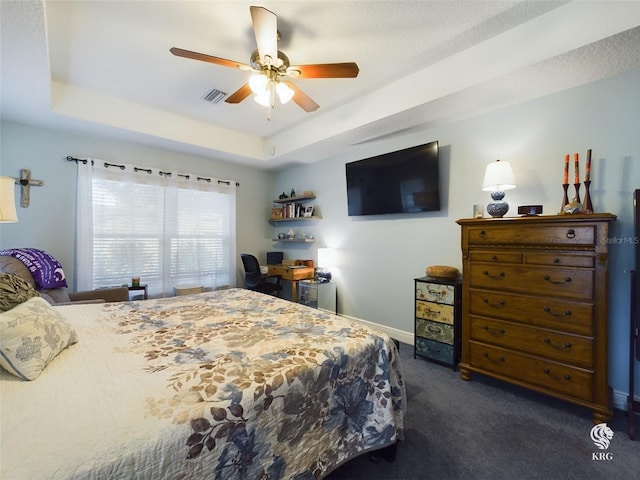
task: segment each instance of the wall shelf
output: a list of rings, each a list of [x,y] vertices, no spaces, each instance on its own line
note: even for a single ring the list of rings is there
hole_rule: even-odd
[[[310,239],[306,238],[304,239],[298,238],[288,239],[284,239],[274,238],[273,241],[276,242],[280,242],[301,243],[312,243],[316,240],[312,238]]]
[[[319,220],[322,218],[318,216],[312,216],[310,217],[301,217],[279,218],[272,218],[268,221],[275,223],[280,222],[285,222],[306,221],[310,221]]]
[[[305,206],[305,203],[316,198],[311,192],[307,195],[294,196],[273,200],[273,204],[278,205],[273,207],[269,223],[274,225],[283,223],[293,223],[297,222],[304,223],[313,222],[321,219],[320,215],[313,215],[314,209],[312,205]],[[273,238],[273,242],[310,244],[314,242],[315,238],[306,238],[303,234],[300,239],[297,235],[292,238]],[[293,228],[289,228],[289,234],[293,236],[294,232]],[[305,212],[310,216],[304,216]]]
[[[281,203],[279,204],[290,203],[301,202],[303,201],[312,200],[316,198],[314,194],[310,196],[300,196],[290,197],[279,199],[273,200],[273,203]]]

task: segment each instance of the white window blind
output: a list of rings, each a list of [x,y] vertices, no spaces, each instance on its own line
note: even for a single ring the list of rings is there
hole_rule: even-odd
[[[129,283],[132,276],[139,276],[142,284],[147,284],[150,297],[173,295],[174,286],[198,284],[211,289],[225,285],[235,285],[235,182],[218,183],[216,179],[200,179],[196,176],[179,175],[172,172],[170,176],[153,170],[142,170],[127,166],[122,170],[113,166],[106,168],[96,161],[96,166],[79,165],[78,263],[78,288],[95,288]],[[87,202],[92,206],[89,212]]]

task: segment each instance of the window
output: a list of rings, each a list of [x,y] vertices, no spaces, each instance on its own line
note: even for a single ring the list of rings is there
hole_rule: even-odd
[[[173,296],[173,286],[197,284],[212,289],[225,285],[235,285],[235,183],[200,178],[126,166],[122,169],[109,164],[91,166],[79,164],[78,189],[78,288],[95,288],[129,283],[132,276],[140,276],[142,284],[147,284],[150,296]]]

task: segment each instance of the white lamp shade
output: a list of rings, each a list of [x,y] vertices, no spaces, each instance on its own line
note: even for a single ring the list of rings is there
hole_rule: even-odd
[[[4,223],[15,222],[18,220],[16,210],[14,192],[15,178],[0,176],[0,222]]]
[[[502,161],[498,160],[487,165],[482,185],[482,191],[503,191],[515,188],[516,186],[515,181],[511,167],[511,164],[507,161]]]
[[[336,250],[332,248],[318,248],[317,252],[318,260],[318,267],[325,269],[333,269],[336,265]]]
[[[268,90],[264,90],[263,92],[254,96],[254,101],[260,105],[266,107],[270,107],[271,105],[271,92]]]
[[[255,94],[259,95],[263,93],[266,89],[269,81],[265,75],[261,74],[256,74],[251,76],[248,83],[249,83],[250,88]]]
[[[289,86],[284,83],[277,82],[276,87],[276,91],[279,97],[282,104],[286,104],[289,100],[290,101],[294,94],[294,92]]]

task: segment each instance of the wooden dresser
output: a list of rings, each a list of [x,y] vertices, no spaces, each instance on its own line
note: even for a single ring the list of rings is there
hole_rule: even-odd
[[[462,304],[462,349],[460,367],[462,379],[469,380],[473,371],[586,407],[592,411],[594,423],[606,422],[612,414],[608,382],[607,351],[607,293],[608,233],[609,225],[616,217],[610,214],[539,216],[512,218],[462,219],[457,222],[462,228],[463,281]]]

